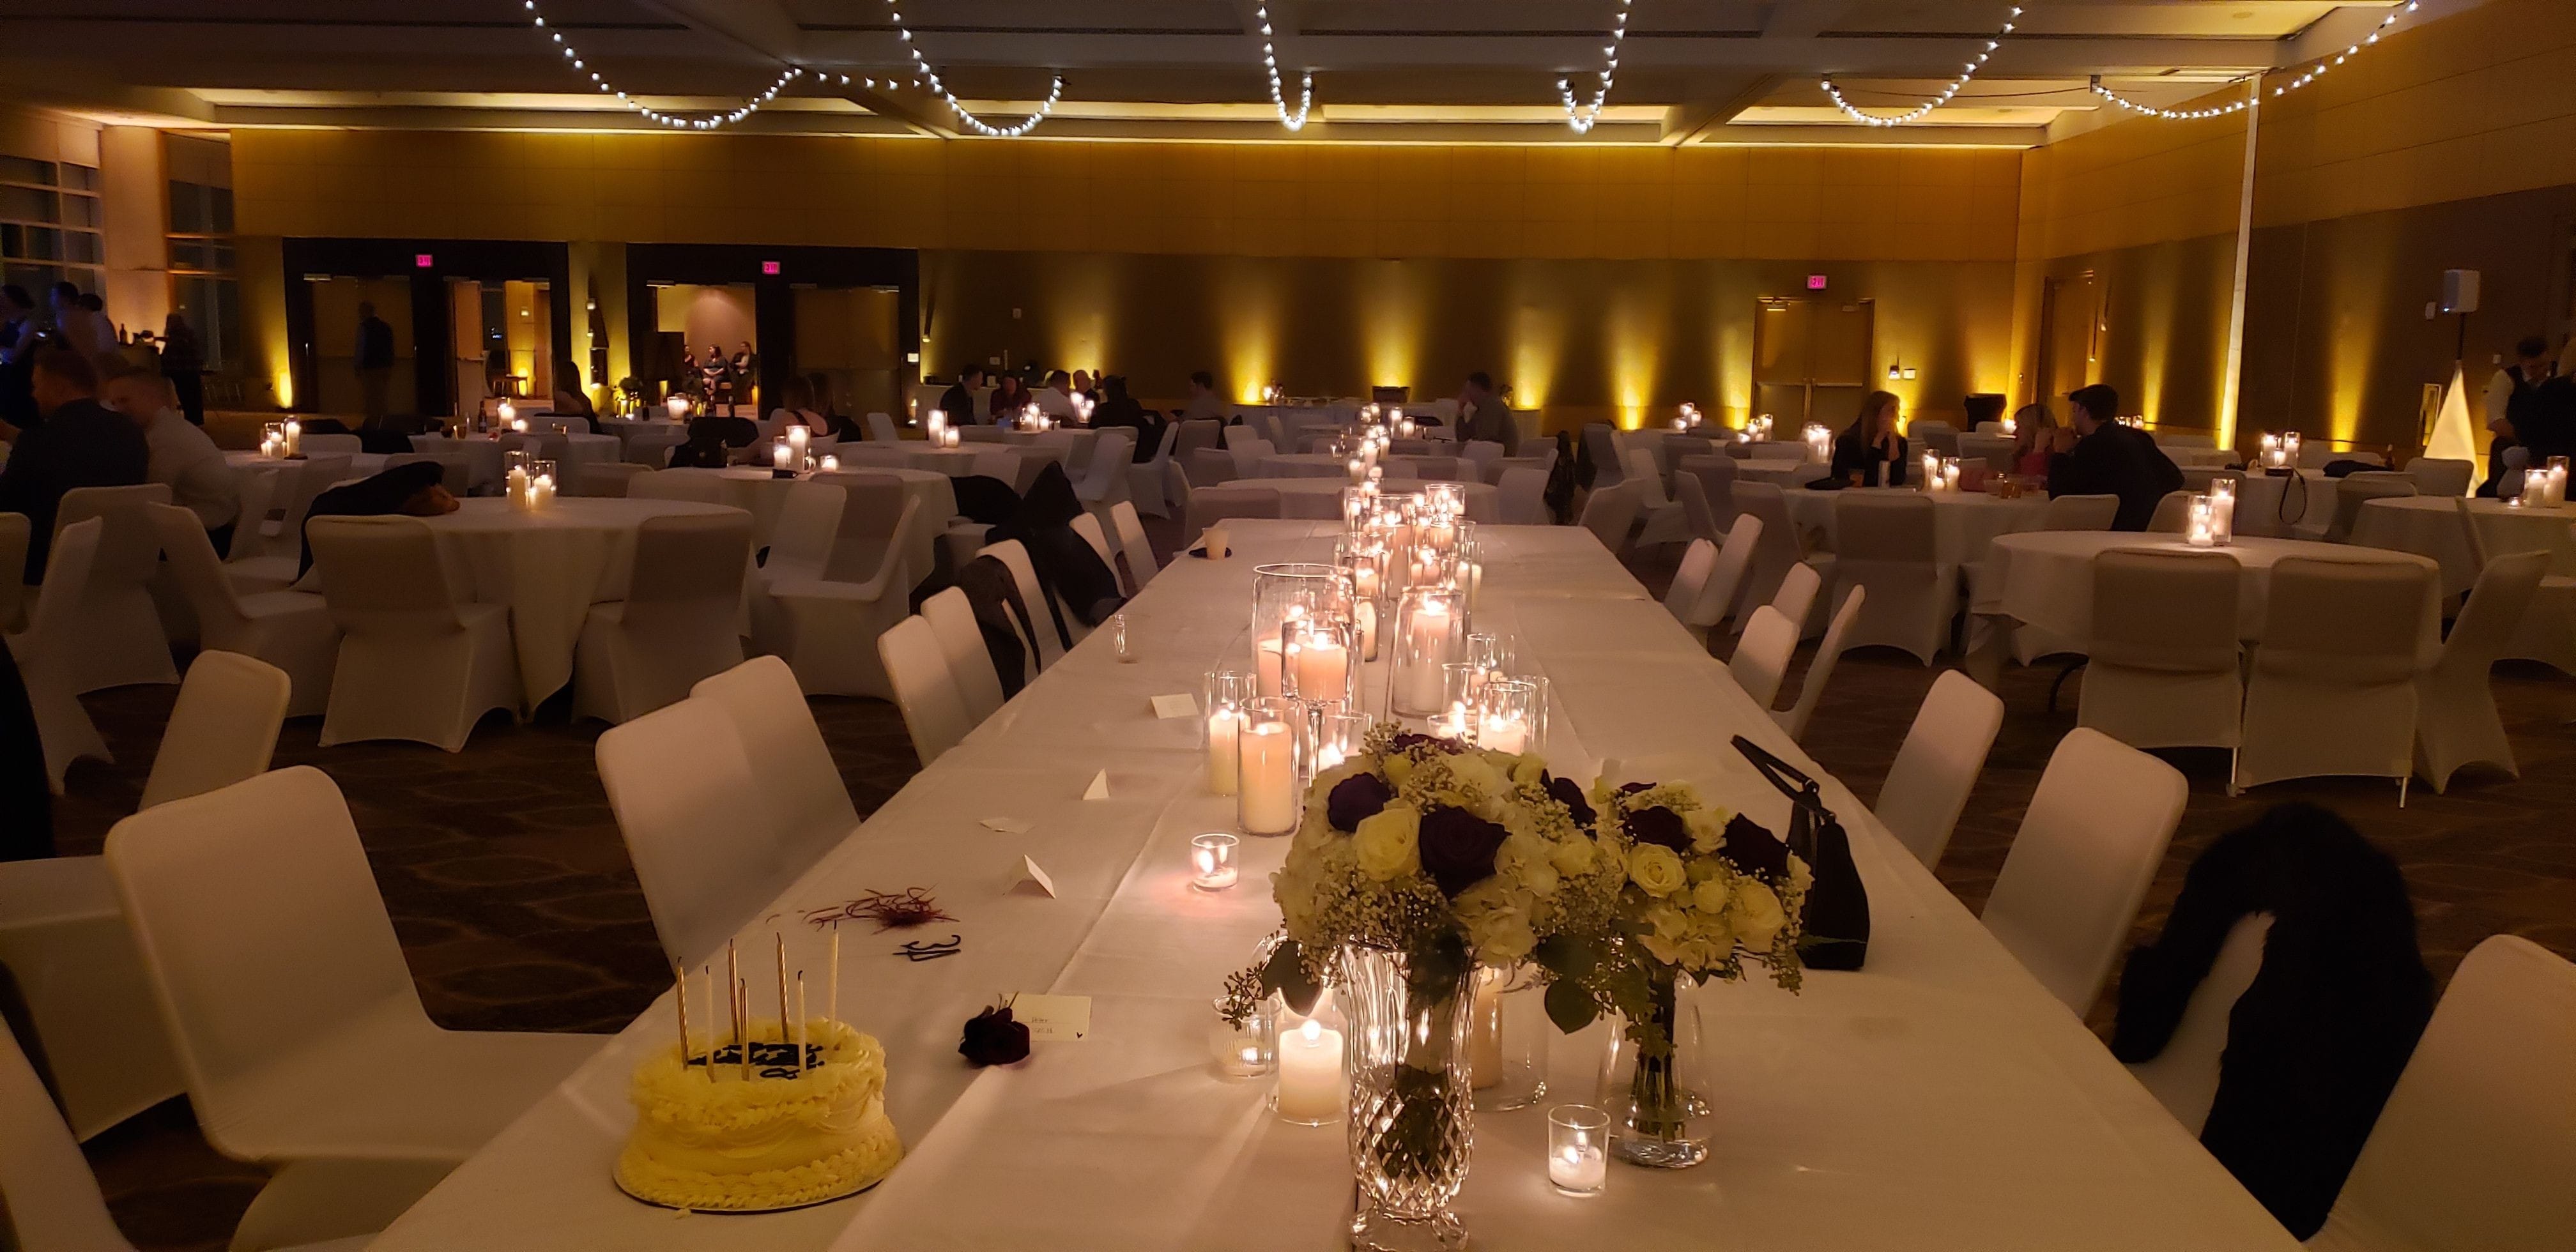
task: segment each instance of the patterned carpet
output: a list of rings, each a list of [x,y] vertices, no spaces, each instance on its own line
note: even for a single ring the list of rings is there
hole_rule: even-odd
[[[611,1031],[629,1021],[663,985],[664,962],[591,760],[599,722],[566,724],[557,710],[528,726],[488,718],[461,754],[396,743],[317,748],[318,721],[289,724],[276,763],[321,766],[346,792],[430,1015],[449,1028]],[[2517,781],[2492,772],[2464,774],[2446,796],[2417,787],[2401,811],[2393,784],[2350,779],[2280,784],[2228,798],[2224,752],[2166,753],[2192,780],[2191,804],[2138,923],[2138,938],[2153,935],[2193,854],[2274,803],[2303,798],[2336,808],[2402,863],[2415,898],[2426,958],[2442,980],[2478,940],[2511,931],[2576,957],[2576,836],[2563,816],[2576,806],[2576,741],[2562,720],[2576,709],[2576,683],[2534,666],[2500,668],[2495,688],[2524,770]],[[126,1235],[147,1251],[220,1249],[260,1182],[259,1171],[217,1157],[199,1138],[183,1101],[173,1101],[93,1141],[88,1152]],[[2044,710],[2054,667],[2008,670],[2003,685],[2008,720],[1938,874],[1972,907],[1982,903],[2055,742],[2073,725],[2074,683],[2053,715]],[[1868,650],[1845,657],[1809,733],[1808,751],[1861,796],[1872,796],[1936,672],[1894,651]],[[175,689],[130,687],[87,699],[118,764],[76,766],[57,824],[64,853],[96,852],[109,826],[133,809]],[[913,774],[917,764],[895,708],[874,700],[816,699],[814,709],[860,811],[870,812]],[[1658,594],[1671,575],[1669,552],[1637,563],[1639,575]]]

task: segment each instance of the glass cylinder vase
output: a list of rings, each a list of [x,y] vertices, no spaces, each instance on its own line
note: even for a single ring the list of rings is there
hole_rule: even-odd
[[[1462,661],[1467,623],[1462,594],[1445,586],[1408,587],[1399,603],[1393,630],[1380,638],[1380,653],[1390,659],[1388,710],[1395,716],[1428,717],[1443,710],[1445,665]]]
[[[1681,1169],[1697,1166],[1709,1158],[1710,1106],[1693,1091],[1692,1082],[1700,1072],[1701,1032],[1696,1007],[1681,1001],[1677,975],[1657,974],[1650,985],[1650,1015],[1641,1021],[1614,1020],[1596,1103],[1610,1115],[1610,1155],[1629,1163],[1652,1168]]]
[[[1409,976],[1407,957],[1389,950],[1352,946],[1339,951],[1339,998],[1347,1023],[1351,1093],[1349,1132],[1358,1199],[1350,1231],[1355,1252],[1453,1252],[1466,1246],[1466,1230],[1451,1209],[1467,1174],[1472,1144],[1473,1101],[1469,1054],[1474,968],[1418,986]]]
[[[1346,578],[1336,566],[1322,563],[1281,563],[1256,566],[1254,573],[1254,590],[1250,632],[1260,696],[1283,695],[1284,626],[1291,621],[1330,614],[1339,607]]]

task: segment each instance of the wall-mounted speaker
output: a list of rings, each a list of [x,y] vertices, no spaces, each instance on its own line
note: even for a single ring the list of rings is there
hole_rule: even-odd
[[[2479,308],[2481,271],[2454,269],[2444,271],[2440,299],[2440,312],[2447,315],[2475,313]]]

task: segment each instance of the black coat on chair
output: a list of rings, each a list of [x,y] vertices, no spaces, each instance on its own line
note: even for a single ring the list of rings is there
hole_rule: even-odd
[[[1086,625],[1097,626],[1123,604],[1114,573],[1069,523],[1085,511],[1060,465],[1051,463],[1042,468],[1011,520],[988,534],[988,544],[1016,538],[1026,547],[1041,585],[1051,593],[1049,610],[1060,639],[1068,648],[1074,642],[1070,631],[1064,628],[1061,610],[1069,610]]]
[[[50,781],[43,748],[31,703],[12,652],[0,645],[0,861],[49,858],[55,853],[51,822]]]

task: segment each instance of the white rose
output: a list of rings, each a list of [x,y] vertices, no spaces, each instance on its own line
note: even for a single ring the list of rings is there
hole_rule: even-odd
[[[1703,808],[1689,811],[1682,814],[1685,825],[1690,834],[1694,851],[1704,854],[1714,853],[1721,844],[1728,817],[1723,811]]]
[[[1590,838],[1578,837],[1556,841],[1551,845],[1550,860],[1554,868],[1562,875],[1577,876],[1589,873],[1593,870],[1597,857],[1597,846]]]
[[[1496,865],[1498,873],[1523,890],[1535,896],[1552,895],[1559,887],[1559,874],[1552,864],[1549,844],[1535,835],[1513,834],[1506,838],[1497,853]]]
[[[1414,873],[1419,869],[1418,841],[1420,814],[1412,805],[1399,802],[1390,804],[1375,815],[1361,821],[1352,841],[1359,868],[1371,878],[1383,882]]]
[[[1747,878],[1735,890],[1732,924],[1737,941],[1749,950],[1764,951],[1771,947],[1786,920],[1780,901],[1771,889],[1757,880]]]
[[[1700,912],[1714,918],[1721,914],[1729,902],[1731,894],[1725,880],[1718,878],[1711,878],[1696,885],[1692,890],[1691,899],[1693,907]]]
[[[1687,886],[1687,870],[1678,855],[1668,848],[1653,844],[1640,844],[1630,850],[1627,861],[1630,879],[1642,890],[1653,896],[1663,897]]]

